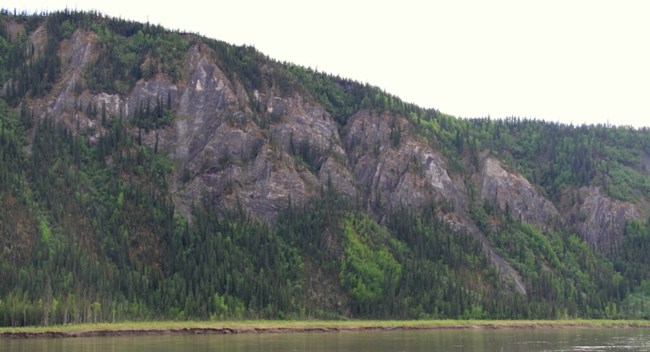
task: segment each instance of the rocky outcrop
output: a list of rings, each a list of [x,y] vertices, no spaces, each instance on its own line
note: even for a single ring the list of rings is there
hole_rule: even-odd
[[[135,128],[131,132],[145,143],[168,155],[176,166],[172,186],[177,208],[187,212],[190,203],[208,194],[218,201],[215,206],[243,205],[250,212],[270,220],[291,201],[299,202],[307,199],[324,185],[330,186],[351,197],[364,200],[370,213],[379,220],[392,209],[403,206],[417,207],[430,202],[445,204],[446,212],[456,212],[466,219],[470,201],[464,180],[448,171],[448,161],[415,133],[411,122],[402,116],[362,109],[348,118],[345,126],[339,125],[315,99],[304,92],[283,93],[272,81],[249,93],[233,74],[226,72],[217,64],[218,53],[205,44],[193,44],[185,53],[182,78],[175,83],[162,73],[137,82],[128,94],[94,93],[84,89],[85,71],[98,59],[97,35],[89,30],[79,29],[58,45],[61,68],[58,81],[46,97],[26,101],[35,116],[50,116],[65,124],[73,131],[82,130],[94,142],[105,132],[104,120],[119,116],[129,120],[142,105],[164,100],[174,115],[173,124],[141,131]],[[553,204],[542,196],[532,184],[521,175],[505,170],[498,158],[483,156],[480,171],[473,179],[478,188],[480,200],[489,203],[497,210],[547,229],[562,221],[562,217]],[[608,234],[621,234],[625,220],[640,214],[632,205],[595,196],[593,191],[583,191],[585,200],[578,209],[570,212],[586,218],[580,225],[580,231],[595,247],[607,242]],[[42,54],[49,37],[43,24],[29,34],[37,56]],[[650,157],[643,154],[639,169],[650,176]],[[259,68],[265,76],[273,77],[273,65],[268,63]],[[7,27],[12,34],[22,31],[22,25],[12,22]]]
[[[186,84],[176,89],[169,87],[171,98],[178,97],[174,102],[178,117],[173,127],[160,131],[152,131],[147,137],[147,144],[156,143],[182,164],[175,177],[174,190],[177,206],[187,211],[188,205],[208,197],[213,206],[223,208],[242,207],[257,217],[272,221],[278,212],[286,208],[290,202],[304,202],[314,191],[319,183],[318,178],[293,158],[288,147],[273,140],[273,128],[270,132],[257,124],[249,107],[249,98],[237,82],[231,81],[215,63],[211,49],[194,45],[189,51],[185,63],[188,78]],[[304,106],[299,101],[285,109],[279,120],[305,120],[307,115],[317,119],[324,116],[308,115],[314,110]],[[140,82],[131,96],[140,93],[139,100],[148,95],[165,95],[165,85],[154,82]]]
[[[357,195],[354,179],[348,169],[346,161],[346,153],[342,146],[337,124],[325,110],[319,105],[302,96],[296,95],[289,97],[274,97],[256,92],[256,96],[266,107],[266,111],[272,122],[270,129],[270,137],[273,142],[279,144],[284,152],[293,156],[318,178],[320,184],[328,184],[340,192],[353,197]]]
[[[448,173],[446,160],[427,144],[418,140],[417,136],[412,134],[410,122],[402,117],[368,111],[361,111],[351,117],[343,132],[343,139],[348,158],[361,193],[367,196],[368,210],[379,219],[390,210],[401,207],[414,208],[420,207],[432,201],[438,204],[444,204],[445,211],[439,211],[437,215],[455,231],[473,234],[481,242],[483,250],[492,263],[497,268],[502,281],[512,286],[514,291],[526,296],[526,285],[517,271],[497,253],[487,238],[467,217],[469,202],[465,185],[461,180],[456,180]]]
[[[106,132],[106,120],[117,117],[131,120],[141,108],[164,101],[173,116],[173,121],[157,126],[138,127],[129,123],[133,137],[167,156],[174,164],[173,176],[170,181],[175,208],[189,217],[191,205],[204,201],[218,209],[241,207],[253,216],[273,223],[278,214],[291,204],[300,206],[325,187],[330,187],[366,206],[368,213],[380,223],[392,210],[404,207],[413,208],[436,204],[436,215],[457,231],[471,233],[481,241],[483,248],[505,282],[511,283],[514,290],[526,295],[526,287],[520,275],[499,255],[483,232],[473,222],[469,211],[472,202],[488,202],[496,211],[535,225],[544,230],[554,230],[561,224],[568,224],[570,215],[579,222],[575,229],[593,246],[605,251],[622,238],[626,221],[642,216],[636,205],[607,198],[595,187],[580,189],[578,201],[558,202],[560,210],[523,176],[504,167],[498,157],[485,154],[479,158],[477,171],[471,176],[472,186],[461,175],[449,171],[448,153],[436,150],[414,130],[415,122],[394,113],[362,109],[348,117],[344,125],[338,124],[307,90],[280,88],[273,75],[274,64],[269,61],[259,67],[264,82],[250,91],[238,80],[236,72],[229,72],[220,66],[216,50],[205,44],[194,44],[185,52],[182,77],[176,81],[161,73],[139,80],[127,94],[95,93],[85,89],[85,71],[98,59],[97,35],[87,30],[79,29],[60,43],[59,54],[61,65],[60,79],[46,97],[25,100],[36,116],[50,116],[77,132],[82,131],[94,142]],[[42,26],[30,34],[37,55],[43,52],[47,37],[46,29]],[[650,176],[650,157],[643,155],[638,169]]]
[[[175,208],[189,217],[191,204],[205,202],[219,209],[241,207],[253,216],[273,222],[278,213],[291,204],[301,205],[324,187],[332,187],[351,198],[366,202],[369,211],[379,222],[390,211],[399,207],[418,207],[432,202],[445,204],[444,213],[466,224],[458,231],[468,231],[480,237],[489,256],[507,281],[514,282],[520,292],[525,293],[525,288],[517,274],[492,248],[484,235],[470,225],[466,216],[469,202],[464,182],[447,171],[447,160],[413,132],[411,122],[402,116],[363,110],[351,116],[345,126],[341,126],[311,97],[297,93],[281,94],[272,86],[248,93],[234,76],[227,75],[217,64],[216,53],[206,45],[198,44],[191,46],[185,56],[183,80],[173,82],[162,74],[138,81],[128,95],[77,91],[86,67],[96,59],[96,36],[92,33],[79,30],[61,45],[61,60],[65,62],[63,78],[51,94],[52,99],[44,100],[40,114],[47,112],[74,130],[95,131],[91,138],[97,139],[104,131],[98,114],[88,114],[84,106],[101,107],[102,120],[118,117],[131,120],[140,108],[164,101],[175,117],[171,124],[142,130],[132,126],[131,134],[143,143],[168,156],[175,165],[171,186]]]
[[[45,99],[34,99],[26,103],[35,116],[50,116],[65,124],[73,131],[80,129],[87,131],[98,129],[98,123],[87,114],[81,112],[90,104],[97,106],[97,97],[85,92],[81,92],[79,88],[83,80],[83,74],[88,65],[96,59],[95,46],[97,39],[96,33],[79,29],[72,34],[71,39],[66,39],[61,42],[59,52],[59,58],[61,65],[61,71],[59,79]],[[36,57],[42,55],[47,39],[47,34],[45,26],[41,26],[30,35],[30,40],[34,44]]]
[[[491,156],[486,156],[483,160],[480,175],[480,199],[489,203],[498,211],[504,213],[510,213],[510,215],[523,221],[537,225],[544,229],[551,229],[561,220],[558,211],[552,203],[544,197],[539,194],[536,189],[527,179],[520,175],[513,172],[506,171],[502,166],[500,161]]]
[[[626,223],[632,219],[639,218],[641,215],[637,207],[633,204],[613,199],[602,194],[598,187],[585,187],[579,190],[579,197],[581,201],[579,205],[579,219],[581,222],[578,226],[578,232],[591,246],[600,250],[606,253],[610,251],[613,245],[620,243],[623,236]]]
[[[410,131],[410,122],[401,117],[364,110],[351,117],[343,132],[344,143],[353,174],[362,193],[368,195],[368,206],[370,211],[379,217],[391,209],[402,206],[417,207],[431,201],[445,201],[451,203],[458,209],[464,209],[467,205],[466,191],[462,182],[454,181],[448,173],[445,160],[425,143],[418,140]]]

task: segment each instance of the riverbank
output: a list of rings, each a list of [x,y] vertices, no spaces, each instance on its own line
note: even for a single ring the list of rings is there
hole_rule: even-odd
[[[161,322],[132,322],[70,325],[60,326],[9,328],[0,328],[0,338],[51,338],[74,337],[120,336],[190,334],[230,334],[275,333],[330,332],[379,331],[406,330],[463,329],[525,329],[548,328],[650,328],[650,321],[612,320],[414,320],[412,321],[240,321],[218,322],[175,322],[171,321]]]

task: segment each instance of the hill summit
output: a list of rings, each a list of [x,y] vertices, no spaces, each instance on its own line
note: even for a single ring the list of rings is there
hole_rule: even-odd
[[[66,11],[39,15],[15,15],[3,10],[0,19],[0,146],[0,200],[0,325],[19,325],[148,319],[297,318],[479,318],[649,317],[650,163],[650,130],[605,126],[572,126],[525,119],[461,119],[408,103],[376,87],[271,59],[253,48],[91,13]]]

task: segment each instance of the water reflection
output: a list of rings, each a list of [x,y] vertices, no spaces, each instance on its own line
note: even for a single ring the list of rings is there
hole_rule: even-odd
[[[321,352],[330,351],[353,352],[397,352],[452,351],[488,352],[501,351],[513,352],[522,351],[650,351],[650,329],[536,329],[534,330],[444,330],[420,331],[362,332],[229,335],[198,335],[82,338],[15,340],[0,339],[0,352],[11,351],[35,352],[40,351],[55,352],[72,351],[109,352],[126,351],[151,352],[194,351],[271,352],[300,351]]]

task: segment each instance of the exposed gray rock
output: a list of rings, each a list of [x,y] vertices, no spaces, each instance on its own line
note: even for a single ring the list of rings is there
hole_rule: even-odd
[[[267,113],[271,116],[272,124],[269,131],[274,142],[279,144],[287,153],[298,156],[317,173],[328,158],[333,157],[343,160],[345,159],[345,152],[341,146],[341,142],[338,132],[338,127],[336,123],[322,107],[298,95],[290,97],[267,97],[260,95],[260,100],[267,105]]]
[[[534,186],[526,179],[521,175],[506,171],[502,166],[500,161],[490,156],[486,156],[483,160],[480,177],[480,199],[489,203],[500,212],[510,212],[510,215],[523,221],[537,225],[544,229],[554,228],[560,219],[559,213],[553,204],[544,197],[539,194]]]
[[[6,27],[6,30],[8,35],[11,40],[15,40],[16,38],[25,33],[25,24],[16,22],[16,20],[12,17],[5,17],[4,19]]]
[[[584,187],[579,191],[579,195],[582,201],[579,207],[579,217],[584,219],[578,227],[578,232],[591,246],[600,250],[606,253],[610,251],[613,246],[620,242],[624,234],[624,229],[627,222],[632,219],[638,218],[642,215],[634,204],[613,199],[603,195],[598,187]]]
[[[419,207],[430,201],[448,201],[458,209],[463,211],[467,206],[466,192],[462,183],[453,180],[447,172],[446,161],[425,143],[419,141],[410,134],[409,122],[405,118],[363,110],[352,116],[344,130],[344,143],[353,173],[362,193],[368,197],[368,209],[378,217],[396,207]]]
[[[76,88],[83,80],[83,74],[88,64],[95,60],[95,45],[97,38],[96,34],[82,29],[77,29],[69,39],[63,40],[60,45],[59,56],[61,64],[61,71],[59,80],[52,89],[47,100],[37,100],[29,102],[30,107],[35,116],[50,116],[65,124],[73,131],[94,129],[98,128],[98,123],[82,111],[90,104],[96,106],[96,102],[91,95],[86,92],[83,96],[79,95]],[[42,55],[47,37],[46,29],[41,25],[29,38],[34,43],[36,56]]]
[[[195,45],[189,48],[185,56],[183,78],[175,83],[163,74],[138,81],[127,95],[78,91],[86,70],[97,58],[97,35],[78,29],[72,37],[61,44],[62,79],[52,90],[50,98],[30,105],[40,117],[47,114],[66,124],[74,131],[94,132],[90,140],[96,140],[106,131],[102,120],[118,117],[131,120],[139,109],[154,107],[161,102],[173,110],[174,120],[170,125],[146,129],[132,127],[130,133],[137,140],[170,158],[174,165],[174,174],[170,181],[175,208],[190,218],[192,204],[202,203],[220,209],[242,208],[253,216],[272,223],[280,212],[290,205],[302,205],[324,187],[332,187],[350,198],[366,202],[369,211],[379,221],[390,211],[399,207],[420,207],[431,202],[448,204],[438,215],[460,230],[475,234],[483,242],[484,249],[505,280],[513,283],[518,291],[525,294],[525,286],[516,272],[498,255],[484,235],[472,224],[467,215],[469,200],[463,180],[450,174],[444,157],[412,132],[411,122],[402,116],[363,110],[350,117],[346,126],[340,126],[312,97],[294,93],[283,96],[274,86],[248,92],[235,76],[229,76],[218,66],[215,53],[205,45]],[[45,42],[44,30],[33,33],[33,41]]]
[[[330,156],[323,164],[320,169],[318,177],[322,185],[326,187],[332,186],[335,190],[352,198],[356,198],[358,196],[358,192],[355,183],[354,177],[344,163],[340,161],[334,156]]]
[[[171,95],[177,117],[172,127],[149,131],[144,137],[145,143],[167,153],[181,165],[175,174],[173,188],[176,206],[182,211],[189,214],[189,205],[207,196],[216,208],[242,207],[254,216],[270,221],[291,203],[302,204],[327,182],[346,194],[355,195],[354,181],[345,165],[345,153],[341,145],[336,124],[322,107],[300,96],[280,97],[268,92],[254,92],[258,103],[265,105],[267,113],[257,117],[249,108],[248,94],[238,82],[231,81],[216,64],[210,48],[195,46],[186,55],[186,69],[187,83],[177,86],[160,79],[139,82],[129,97],[127,105],[130,111],[136,108],[138,101]],[[255,122],[261,119],[271,120],[267,128],[262,128]]]

